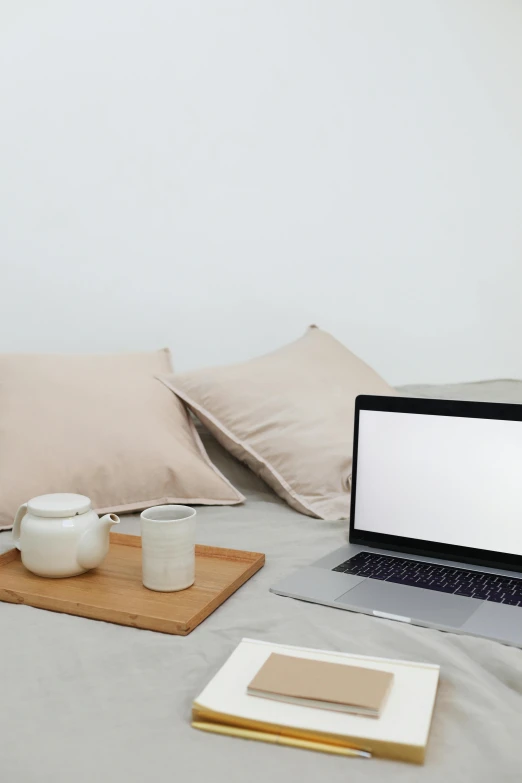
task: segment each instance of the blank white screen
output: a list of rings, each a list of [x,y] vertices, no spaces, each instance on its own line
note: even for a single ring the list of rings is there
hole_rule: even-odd
[[[354,527],[363,530],[518,555],[522,555],[522,422],[492,420],[360,410]]]

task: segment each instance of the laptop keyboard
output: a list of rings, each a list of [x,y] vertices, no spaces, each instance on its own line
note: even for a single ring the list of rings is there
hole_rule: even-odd
[[[518,606],[522,606],[522,579],[514,578],[402,558],[389,556],[363,551],[331,570],[391,582],[490,601]]]

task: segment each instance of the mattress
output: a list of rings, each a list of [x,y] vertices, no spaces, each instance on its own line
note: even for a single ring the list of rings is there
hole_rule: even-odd
[[[293,511],[248,470],[228,456],[208,435],[204,438],[211,457],[247,498],[245,506],[198,508],[198,542],[207,544],[266,552],[266,566],[188,637],[173,637],[0,602],[0,779],[17,783],[142,783],[149,780],[192,781],[220,783],[311,781],[382,783],[417,781],[520,781],[522,777],[522,651],[491,641],[439,632],[271,595],[269,587],[286,574],[345,543],[347,523],[316,520]],[[383,760],[355,760],[200,733],[190,727],[191,703],[243,636],[283,643],[404,659],[431,661],[441,664],[441,679],[425,767],[421,768]],[[494,381],[454,386],[407,386],[400,390],[409,395],[522,402],[522,381]],[[118,532],[138,533],[138,517],[124,517]],[[8,532],[0,535],[0,549],[8,547]]]

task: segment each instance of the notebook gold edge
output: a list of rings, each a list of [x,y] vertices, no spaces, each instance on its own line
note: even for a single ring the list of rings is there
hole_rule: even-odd
[[[331,751],[325,751],[344,755],[343,750],[349,749],[362,751],[385,758],[419,764],[423,764],[425,759],[425,746],[409,745],[378,740],[363,740],[357,737],[333,735],[321,732],[315,732],[247,719],[237,718],[231,715],[210,710],[194,701],[192,711],[192,725],[200,723],[215,724],[226,727],[231,735],[244,738],[243,730],[265,733],[274,737],[281,736],[303,742],[299,747],[307,747],[304,743],[308,742],[315,742],[331,747]]]
[[[343,747],[326,743],[289,737],[280,733],[274,734],[246,729],[242,729],[212,722],[204,721],[192,721],[193,728],[212,733],[252,740],[273,744],[331,754],[340,755],[347,757],[372,758],[371,753],[348,747]]]

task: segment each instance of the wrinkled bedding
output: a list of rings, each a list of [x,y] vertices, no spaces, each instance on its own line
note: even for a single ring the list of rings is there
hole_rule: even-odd
[[[269,593],[269,586],[284,575],[341,545],[346,539],[346,523],[321,521],[301,515],[286,506],[272,491],[207,437],[206,442],[211,458],[248,499],[245,506],[198,508],[198,541],[207,544],[266,552],[266,566],[188,637],[173,637],[0,602],[0,780],[15,783],[138,783],[157,780],[241,783],[245,781],[357,783],[427,781],[522,781],[522,651],[485,640],[439,632],[283,598]],[[299,645],[440,663],[441,680],[425,767],[419,767],[381,760],[362,761],[204,734],[190,728],[190,704],[243,636]],[[454,386],[403,387],[404,394],[522,402],[522,381],[495,381]],[[124,517],[118,532],[138,533],[138,517]],[[9,533],[0,534],[0,551],[8,546]]]

